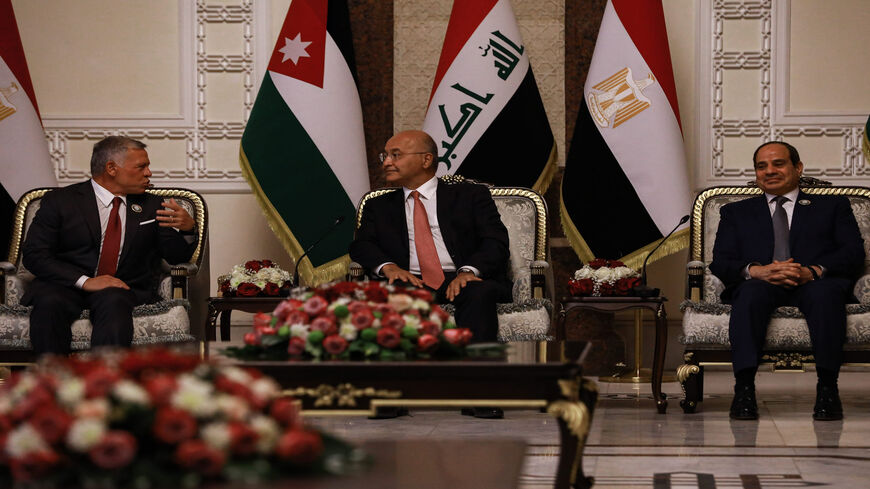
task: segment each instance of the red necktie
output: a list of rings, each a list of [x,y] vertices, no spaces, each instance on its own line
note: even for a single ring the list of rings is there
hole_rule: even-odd
[[[419,192],[415,190],[410,193],[414,198],[414,241],[421,272],[423,282],[432,289],[438,289],[444,280],[444,273],[437,252],[428,219],[427,213],[421,200]]]
[[[120,249],[121,227],[119,212],[122,201],[120,197],[114,197],[112,203],[113,207],[109,217],[97,270],[97,275],[114,275],[117,269],[118,258]]]

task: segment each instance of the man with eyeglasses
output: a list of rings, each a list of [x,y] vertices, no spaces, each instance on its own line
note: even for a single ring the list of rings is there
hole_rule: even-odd
[[[436,178],[437,162],[437,146],[429,135],[421,131],[405,131],[397,134],[388,141],[381,156],[385,178],[388,184],[402,187],[401,191],[390,192],[367,201],[356,237],[350,248],[350,256],[367,270],[391,283],[402,282],[434,291],[437,302],[452,302],[456,307],[455,317],[458,326],[471,328],[475,341],[495,341],[498,329],[496,302],[510,302],[512,284],[507,274],[509,254],[508,247],[508,234],[488,189],[483,185],[472,183],[446,183]]]

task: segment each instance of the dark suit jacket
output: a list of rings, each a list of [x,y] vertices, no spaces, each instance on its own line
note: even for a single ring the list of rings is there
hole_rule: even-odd
[[[795,205],[790,228],[790,252],[795,261],[803,265],[822,265],[826,270],[826,276],[848,278],[854,280],[862,271],[864,256],[863,241],[847,197],[831,196],[808,195],[800,191]],[[720,220],[713,251],[713,261],[710,265],[710,270],[725,283],[726,289],[722,295],[723,300],[729,299],[734,288],[744,280],[740,273],[748,263],[757,262],[763,265],[772,262],[774,241],[772,218],[764,195],[722,206]],[[800,201],[808,201],[809,205],[802,205]]]
[[[509,241],[508,234],[489,191],[484,185],[469,183],[445,184],[439,180],[437,190],[437,218],[446,247],[456,267],[473,266],[479,270],[483,279],[492,279],[511,285],[508,277]],[[399,189],[366,202],[361,220],[361,224],[350,247],[350,257],[369,271],[386,262],[393,262],[407,271],[409,267],[410,250],[403,191]]]
[[[42,199],[40,207],[29,228],[23,248],[23,262],[25,267],[39,279],[70,287],[83,275],[93,276],[98,265],[101,236],[101,229],[95,194],[90,180],[48,192]],[[143,225],[139,223],[155,219],[157,210],[162,208],[160,197],[148,194],[127,195],[125,234],[116,276],[130,286],[140,304],[152,301],[155,297],[161,257],[174,264],[189,260],[196,244],[187,242],[181,233],[171,228],[160,227],[156,221]],[[31,287],[22,300],[29,304],[28,295],[40,292]],[[133,211],[134,205],[141,206],[141,212]]]

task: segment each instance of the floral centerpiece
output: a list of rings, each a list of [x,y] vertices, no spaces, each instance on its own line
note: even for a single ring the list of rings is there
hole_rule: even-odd
[[[609,260],[597,258],[576,271],[573,278],[569,280],[568,287],[571,294],[575,296],[626,296],[631,295],[634,287],[640,285],[641,281],[637,272],[633,269],[628,267],[622,262],[618,260]]]
[[[465,349],[473,336],[468,328],[457,328],[451,317],[439,306],[432,303],[433,297],[428,290],[386,285],[381,282],[342,282],[326,285],[299,293],[279,304],[271,314],[259,313],[254,316],[253,331],[244,335],[245,347],[231,347],[223,350],[228,356],[251,360],[299,359],[396,360],[470,355],[494,356],[503,354],[502,348],[489,347]]]
[[[234,266],[230,273],[219,278],[219,290],[222,296],[227,297],[240,296],[244,297],[265,296],[288,296],[291,275],[283,270],[270,260],[250,260],[243,264]]]
[[[48,357],[27,371],[13,375],[9,382],[0,387],[0,487],[13,487],[13,483],[38,483],[42,487],[191,487],[207,481],[236,480],[252,481],[272,479],[299,472],[334,471],[364,457],[346,445],[303,424],[295,400],[281,396],[278,383],[255,370],[201,363],[197,356],[174,353],[164,349],[108,353],[99,356],[66,358]]]

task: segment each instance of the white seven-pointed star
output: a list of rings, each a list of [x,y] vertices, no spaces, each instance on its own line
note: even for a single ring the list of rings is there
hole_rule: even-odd
[[[301,40],[301,33],[298,33],[294,39],[292,39],[285,37],[285,46],[280,49],[279,52],[283,53],[282,63],[287,61],[289,59],[296,65],[300,57],[310,57],[306,50],[307,46],[311,44],[311,42],[305,42]]]

